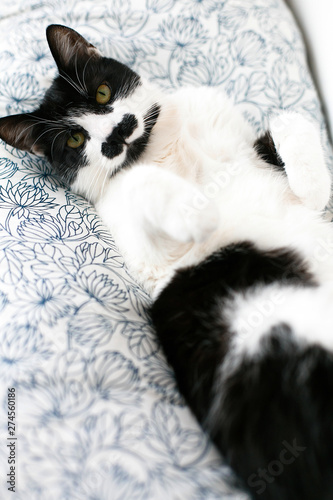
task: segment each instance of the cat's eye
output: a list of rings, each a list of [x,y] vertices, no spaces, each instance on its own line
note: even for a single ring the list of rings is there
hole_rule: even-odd
[[[98,88],[96,94],[96,99],[97,103],[102,104],[106,104],[110,101],[111,97],[111,91],[110,87],[106,84],[101,84]]]
[[[71,148],[77,148],[81,146],[84,142],[85,138],[84,134],[80,132],[73,132],[67,141],[67,145]]]

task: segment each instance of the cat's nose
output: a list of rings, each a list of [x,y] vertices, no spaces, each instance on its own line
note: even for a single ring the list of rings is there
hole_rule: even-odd
[[[126,144],[122,129],[118,126],[114,128],[112,132],[108,137],[106,141],[106,142],[110,144],[113,143],[122,144]]]
[[[126,144],[123,138],[119,135],[115,134],[111,141],[111,135],[108,141],[102,143],[101,149],[102,155],[110,159],[112,159],[124,152],[124,145]]]
[[[123,121],[113,129],[111,134],[107,137],[106,141],[102,143],[102,147],[101,150],[103,155],[111,159],[119,155],[123,152],[125,146],[127,145],[126,138],[128,135],[129,130],[125,125],[124,127]]]
[[[116,142],[126,144],[126,139],[130,139],[131,136],[135,130],[138,126],[138,121],[135,115],[127,113],[123,116],[121,121],[113,130],[111,134],[107,137],[107,142]]]
[[[124,147],[129,145],[136,138],[130,138],[138,127],[138,121],[134,114],[125,114],[121,121],[118,125],[114,127],[111,133],[102,144],[102,154],[110,159],[120,155],[124,151]]]

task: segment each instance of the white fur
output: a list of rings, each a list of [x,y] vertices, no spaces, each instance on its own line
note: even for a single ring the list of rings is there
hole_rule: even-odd
[[[289,112],[283,112],[273,120],[270,125],[278,151],[286,165],[286,170],[290,187],[305,205],[316,210],[320,210],[324,209],[328,200],[330,195],[331,181],[329,173],[326,166],[324,157],[320,142],[320,135],[315,125],[307,120],[302,116],[298,114]]]
[[[275,284],[267,287],[256,287],[248,290],[243,294],[236,294],[227,307],[227,315],[234,335],[232,339],[232,348],[237,359],[249,356],[256,356],[261,354],[260,341],[276,325],[283,323],[292,326],[293,333],[301,344],[306,345],[310,343],[319,345],[333,352],[333,316],[332,312],[333,294],[333,285],[326,285],[315,288],[307,288]]]
[[[182,89],[173,94],[162,96],[145,83],[134,92],[130,98],[119,102],[111,114],[93,118],[86,116],[78,117],[78,124],[87,129],[92,138],[86,149],[88,164],[79,174],[74,187],[95,202],[97,209],[114,236],[130,269],[152,295],[156,296],[179,268],[196,264],[222,246],[246,240],[251,241],[263,251],[287,246],[298,251],[320,283],[326,283],[325,287],[316,291],[294,290],[282,285],[285,302],[277,307],[255,332],[237,344],[239,351],[246,350],[254,355],[260,343],[260,338],[277,322],[284,320],[293,324],[300,336],[307,341],[314,338],[315,321],[323,317],[323,328],[315,341],[333,350],[329,332],[333,322],[323,311],[333,298],[331,288],[333,281],[333,235],[331,225],[322,219],[321,211],[327,204],[330,192],[330,177],[326,168],[318,130],[300,115],[283,113],[272,122],[272,134],[278,150],[285,163],[287,177],[271,168],[258,158],[253,148],[255,134],[239,112],[221,91],[212,88]],[[161,105],[161,113],[152,133],[149,144],[139,164],[120,172],[108,183],[108,175],[123,162],[123,155],[112,160],[104,159],[99,146],[126,112],[134,113],[139,123],[138,134],[142,129],[142,117],[155,102]],[[235,298],[232,309],[238,312],[232,326],[236,332],[238,325],[270,292],[266,289],[257,289]],[[315,305],[311,311],[312,292]],[[307,314],[301,315],[304,307]]]

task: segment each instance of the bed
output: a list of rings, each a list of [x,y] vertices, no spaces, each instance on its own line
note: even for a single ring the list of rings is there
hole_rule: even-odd
[[[25,500],[246,500],[246,496],[234,487],[232,475],[185,405],[148,320],[147,309],[151,299],[129,273],[112,237],[87,201],[66,189],[44,160],[0,143],[0,388],[1,392],[0,499]],[[328,165],[332,168],[333,160],[317,93],[307,67],[305,48],[290,11],[282,0],[52,0],[2,0],[0,17],[0,116],[34,110],[57,71],[45,39],[45,28],[50,24],[62,24],[75,28],[107,55],[120,60],[167,91],[186,85],[214,85],[225,89],[257,131],[265,129],[269,116],[279,109],[297,110],[316,121],[321,128]],[[10,456],[15,459],[15,469],[10,469]],[[10,490],[12,473],[15,495]]]

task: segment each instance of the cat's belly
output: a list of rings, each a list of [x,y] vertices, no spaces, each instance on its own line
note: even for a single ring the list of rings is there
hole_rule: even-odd
[[[286,177],[274,173],[269,166],[249,163],[239,171],[233,170],[226,182],[222,182],[224,170],[222,164],[219,170],[211,170],[195,184],[184,180],[175,182],[178,176],[167,174],[163,168],[139,166],[119,174],[110,185],[108,195],[96,205],[102,217],[109,227],[131,272],[150,294],[155,295],[169,282],[178,269],[198,264],[218,249],[230,244],[248,241],[263,251],[284,247],[293,249],[306,259],[310,268],[321,281],[333,280],[333,236],[331,225],[323,220],[319,213],[305,207],[291,190]],[[193,217],[194,224],[200,219],[192,234],[196,234],[199,227],[205,238],[183,239],[182,230],[178,231],[179,238],[170,236],[179,225],[181,214],[179,207],[186,197],[187,207]],[[218,213],[218,223],[215,228],[209,219],[212,212],[204,208],[206,204],[200,205],[203,200],[215,206]],[[193,186],[205,197],[191,198],[187,186]],[[205,233],[206,213],[207,225],[213,229]],[[158,173],[158,182],[152,177]],[[147,178],[142,181],[143,173]]]
[[[249,203],[253,197],[253,193],[248,197],[243,194],[241,204],[235,195],[233,202],[229,200],[220,201],[219,207],[220,217],[220,223],[218,227],[206,241],[188,246],[179,246],[177,259],[168,259],[168,255],[165,255],[165,261],[160,271],[158,278],[149,289],[155,296],[170,281],[177,269],[196,265],[220,248],[235,243],[246,241],[251,242],[258,248],[265,251],[285,247],[292,249],[305,259],[309,269],[321,283],[328,282],[333,282],[333,231],[332,224],[323,218],[321,214],[309,209],[300,203],[292,193],[286,190],[274,200],[273,192],[259,203]],[[232,191],[228,196],[232,197]]]
[[[155,296],[168,284],[178,269],[195,266],[217,250],[230,244],[247,241],[252,243],[261,250],[272,250],[285,247],[293,250],[303,257],[308,266],[309,271],[313,274],[319,283],[333,282],[333,231],[331,223],[320,218],[320,216],[301,206],[291,208],[286,216],[275,220],[258,215],[243,217],[242,226],[237,226],[237,219],[233,228],[229,227],[225,232],[222,222],[218,230],[204,242],[199,244],[181,245],[172,254],[164,253],[163,260],[157,265],[151,265],[147,262],[140,264],[134,271],[149,293]]]

